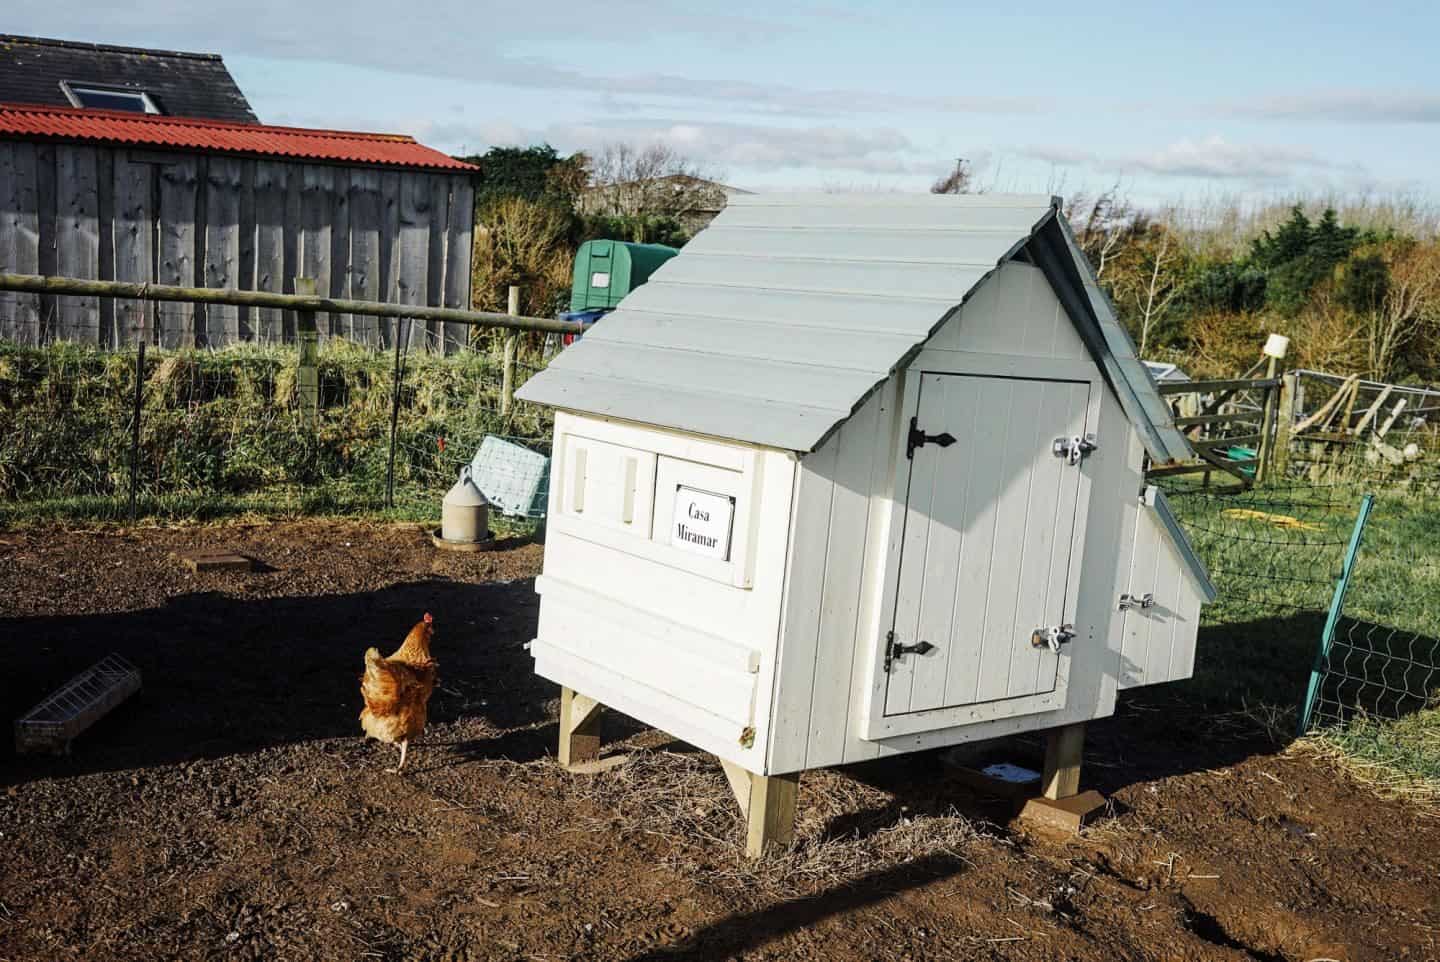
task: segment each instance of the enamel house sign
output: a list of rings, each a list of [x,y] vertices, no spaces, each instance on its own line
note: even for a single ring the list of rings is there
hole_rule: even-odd
[[[671,545],[689,551],[722,560],[728,559],[734,506],[733,498],[702,491],[681,485],[677,487],[672,524]]]

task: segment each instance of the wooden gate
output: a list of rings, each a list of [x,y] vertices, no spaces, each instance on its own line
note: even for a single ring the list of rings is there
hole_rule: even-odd
[[[1163,382],[1157,385],[1158,391],[1170,403],[1175,426],[1183,432],[1198,456],[1198,460],[1155,465],[1146,472],[1149,478],[1203,473],[1205,484],[1209,484],[1213,473],[1220,472],[1247,488],[1264,478],[1276,448],[1276,437],[1282,380],[1277,377],[1222,380]]]

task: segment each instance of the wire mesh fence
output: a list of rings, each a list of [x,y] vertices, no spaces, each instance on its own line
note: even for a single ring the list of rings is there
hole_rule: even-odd
[[[1218,710],[1260,705],[1293,707],[1299,700],[1327,612],[1361,492],[1352,485],[1278,481],[1248,489],[1220,491],[1195,484],[1181,484],[1177,479],[1167,486],[1172,507],[1210,573],[1218,593],[1215,602],[1202,610],[1200,642],[1192,691]]]
[[[138,515],[201,517],[240,513],[338,513],[390,511],[401,516],[433,517],[443,494],[489,435],[503,437],[548,454],[549,413],[519,401],[502,413],[502,364],[498,337],[481,335],[453,354],[413,349],[402,324],[400,345],[359,343],[339,336],[321,337],[313,374],[314,414],[300,401],[305,373],[297,345],[247,343],[217,350],[128,346],[113,350],[68,343],[0,341],[0,518],[59,516],[109,518],[129,516],[132,493]],[[516,384],[543,366],[540,336],[521,335]]]
[[[1434,513],[1436,491],[1433,486],[1402,496],[1387,491],[1374,498],[1374,506],[1357,526],[1351,561],[1343,570],[1326,630],[1319,639],[1312,677],[1301,712],[1301,732],[1316,732],[1354,754],[1431,778],[1440,778],[1440,521]]]
[[[1217,492],[1190,485],[1170,492],[1170,500],[1218,587],[1218,600],[1204,610],[1193,691],[1219,708],[1268,708],[1267,717],[1283,730],[1319,735],[1351,757],[1409,775],[1440,780],[1440,516],[1440,483],[1412,474],[1399,481],[1358,461],[1343,474],[1320,482],[1293,476],[1244,491]]]

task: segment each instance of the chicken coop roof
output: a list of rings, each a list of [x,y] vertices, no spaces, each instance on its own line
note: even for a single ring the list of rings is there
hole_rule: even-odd
[[[419,143],[407,135],[354,132],[228,122],[117,111],[0,103],[0,138],[30,138],[168,149],[193,150],[301,160],[456,171],[473,171],[479,169]]]
[[[1044,271],[1155,460],[1185,457],[1191,453],[1058,211],[1057,199],[1038,195],[905,195],[757,194],[733,196],[718,217],[599,324],[524,385],[517,395],[527,401],[804,453],[812,451],[897,369],[908,363],[937,329],[1000,264],[1022,253]]]

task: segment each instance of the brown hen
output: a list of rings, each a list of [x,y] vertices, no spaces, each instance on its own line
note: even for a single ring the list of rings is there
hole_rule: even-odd
[[[359,717],[366,735],[390,744],[400,744],[400,765],[386,772],[399,773],[405,764],[409,740],[419,737],[427,722],[427,704],[435,686],[437,664],[430,655],[433,626],[432,616],[427,612],[411,630],[398,650],[388,658],[382,657],[378,649],[372,647],[365,652],[365,670],[361,678],[361,691],[365,705]]]

